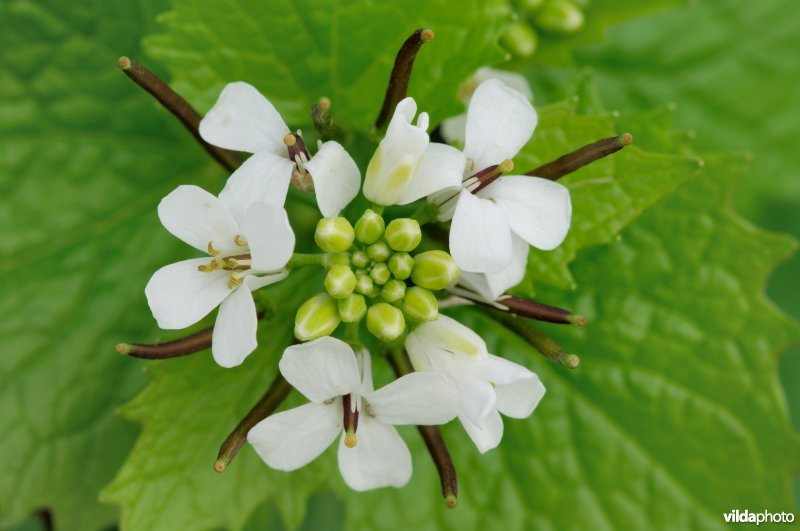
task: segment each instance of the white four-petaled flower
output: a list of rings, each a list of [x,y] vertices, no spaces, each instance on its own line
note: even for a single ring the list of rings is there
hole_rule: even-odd
[[[284,138],[291,132],[271,102],[252,86],[243,82],[233,82],[224,88],[215,104],[202,120],[199,127],[200,134],[205,141],[219,147],[253,154],[230,177],[220,197],[235,194],[244,201],[250,197],[275,205],[283,206],[293,172],[308,173],[312,180],[319,208],[324,217],[336,216],[357,194],[361,181],[361,174],[355,162],[339,143],[330,141],[321,144],[317,153],[309,161],[300,155],[291,160]]]
[[[256,347],[257,314],[251,291],[283,279],[288,275],[284,267],[293,255],[295,240],[285,209],[249,198],[235,190],[219,198],[196,186],[182,185],[164,198],[158,206],[159,218],[168,231],[189,245],[210,254],[211,258],[195,258],[168,265],[160,269],[152,276],[145,289],[148,303],[160,327],[164,329],[182,329],[199,321],[216,307],[220,307],[213,333],[212,354],[218,364],[224,367],[238,366]]]
[[[545,389],[537,375],[522,366],[488,353],[486,344],[475,332],[447,316],[440,315],[437,321],[422,324],[408,336],[405,343],[414,368],[419,371],[431,371],[443,374],[454,383],[459,392],[460,400],[458,416],[468,434],[482,453],[498,446],[503,434],[503,423],[500,413],[513,418],[526,418],[531,414],[545,393]]]
[[[339,468],[344,479],[351,488],[360,491],[387,486],[402,487],[409,480],[412,470],[411,456],[407,447],[394,426],[403,424],[432,425],[444,423],[456,417],[458,394],[453,385],[443,375],[432,373],[413,373],[403,376],[377,391],[373,389],[370,355],[365,350],[355,354],[347,344],[335,338],[324,337],[314,341],[287,348],[279,364],[281,374],[311,402],[268,417],[249,431],[248,440],[268,465],[279,470],[293,470],[304,466],[323,452],[336,438],[340,438],[338,453]],[[347,396],[352,412],[358,414],[354,440],[348,440],[344,430],[344,396]]]

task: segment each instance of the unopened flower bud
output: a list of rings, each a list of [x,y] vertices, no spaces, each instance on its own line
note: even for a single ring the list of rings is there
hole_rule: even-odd
[[[534,54],[538,45],[538,36],[533,28],[523,21],[518,21],[510,24],[500,39],[502,46],[512,54],[519,57],[529,57]]]
[[[363,214],[359,220],[355,223],[355,234],[358,241],[365,244],[372,244],[378,241],[384,233],[385,225],[384,219],[378,214],[369,208]]]
[[[302,304],[296,314],[294,331],[296,338],[302,341],[310,341],[328,335],[333,332],[340,323],[340,319],[337,302],[326,293],[319,293]]]
[[[380,294],[382,299],[391,303],[402,300],[405,295],[406,289],[405,283],[399,280],[393,279],[387,282],[383,287]]]
[[[374,288],[374,284],[372,279],[369,275],[364,275],[357,278],[357,282],[356,284],[355,291],[361,294],[369,296]]]
[[[405,321],[402,312],[397,308],[385,302],[381,302],[370,307],[367,313],[367,327],[369,331],[379,339],[385,342],[390,342],[396,339],[402,335],[405,329]]]
[[[314,239],[318,246],[327,253],[341,253],[347,251],[351,247],[355,237],[354,230],[348,220],[342,217],[333,217],[331,218],[324,218],[319,221],[316,228]]]
[[[391,275],[390,271],[387,265],[383,263],[379,263],[374,265],[370,271],[370,276],[373,280],[375,284],[379,285],[383,285],[390,279]]]
[[[402,306],[403,311],[410,319],[421,322],[432,321],[438,319],[438,302],[435,296],[430,290],[418,286],[414,286],[407,289]]]
[[[415,262],[411,277],[412,281],[417,285],[432,290],[440,290],[445,288],[452,284],[459,276],[461,272],[454,260],[448,253],[440,250],[422,252],[414,257]]]
[[[545,4],[537,14],[535,19],[538,26],[545,30],[560,33],[573,33],[578,31],[584,24],[584,16],[582,11],[570,1],[566,0],[551,0]]]
[[[382,262],[389,258],[391,251],[387,245],[383,242],[378,242],[371,245],[367,248],[367,253],[370,258],[378,262]]]
[[[421,231],[419,223],[416,220],[408,218],[399,218],[390,222],[385,231],[385,239],[390,248],[395,251],[406,252],[414,250],[421,241]]]
[[[364,268],[368,265],[370,260],[368,256],[365,252],[361,251],[357,251],[353,253],[351,259],[352,265],[358,268]]]
[[[544,4],[546,0],[517,0],[517,8],[521,13],[530,15],[535,13],[539,11]]]
[[[389,258],[388,265],[389,269],[395,278],[400,280],[404,280],[410,277],[412,271],[414,266],[414,260],[408,253],[404,253],[395,253]]]
[[[325,256],[325,260],[324,264],[326,267],[330,267],[334,265],[339,265],[350,266],[350,258],[347,253],[338,253],[336,254],[329,254]]]
[[[348,297],[353,291],[356,285],[356,277],[352,270],[347,265],[333,265],[329,270],[324,280],[324,286],[327,292],[335,299],[340,299]]]
[[[351,323],[360,321],[365,315],[367,311],[366,301],[363,295],[359,294],[353,294],[348,297],[339,300],[338,305],[339,313],[342,321],[346,323]]]

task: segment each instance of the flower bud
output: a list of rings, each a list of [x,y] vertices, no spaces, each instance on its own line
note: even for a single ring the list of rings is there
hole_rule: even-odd
[[[338,308],[336,301],[326,293],[319,293],[302,304],[298,310],[295,319],[295,326],[294,331],[296,338],[302,341],[310,341],[328,335],[334,331],[340,322],[340,318]]]
[[[415,262],[411,277],[414,284],[432,290],[438,290],[446,288],[450,285],[458,278],[461,273],[454,260],[448,253],[440,250],[422,252],[414,257]]]
[[[385,261],[390,255],[391,251],[387,245],[383,242],[378,242],[371,245],[367,248],[367,254],[371,259],[376,261],[381,262]]]
[[[370,272],[370,276],[373,280],[375,284],[379,285],[383,285],[391,278],[391,274],[387,265],[383,263],[378,263],[373,266]]]
[[[339,265],[350,266],[350,259],[347,253],[339,253],[335,254],[327,254],[324,259],[324,267],[330,267],[334,265]]]
[[[414,259],[407,253],[395,253],[389,258],[388,265],[389,269],[395,278],[400,280],[404,280],[410,277],[412,271],[414,266]]]
[[[546,0],[517,0],[517,6],[519,11],[524,14],[530,15],[534,14],[539,11],[544,4]]]
[[[367,313],[367,327],[370,332],[383,342],[390,342],[396,339],[402,335],[405,329],[405,321],[402,312],[397,308],[385,302],[381,302],[370,307]]]
[[[363,295],[357,294],[353,294],[348,297],[338,300],[338,308],[341,320],[347,323],[359,322],[365,315],[367,311],[366,301]]]
[[[384,219],[378,214],[371,209],[367,209],[355,225],[355,234],[358,241],[365,244],[372,244],[378,241],[384,233],[385,225]]]
[[[407,289],[402,306],[403,311],[410,319],[421,322],[432,321],[438,319],[438,302],[435,296],[430,290],[416,286]]]
[[[358,268],[364,268],[368,265],[370,260],[368,256],[365,252],[361,251],[357,251],[353,253],[351,259],[352,265]]]
[[[551,0],[545,4],[537,14],[535,20],[538,26],[545,30],[560,33],[575,33],[584,25],[584,16],[582,11],[571,2],[567,0]]]
[[[369,296],[374,288],[374,284],[372,278],[367,275],[363,275],[365,276],[358,277],[355,289],[355,291],[361,294]]]
[[[324,251],[330,253],[339,253],[347,251],[351,247],[355,237],[354,230],[350,223],[344,217],[333,217],[331,218],[324,218],[319,221],[317,225],[314,237],[316,244]]]
[[[324,280],[324,286],[327,292],[335,299],[342,299],[348,297],[353,291],[356,285],[356,277],[352,270],[347,265],[333,265],[329,270]]]
[[[402,300],[405,295],[406,289],[405,283],[399,280],[393,279],[385,283],[380,294],[382,299],[390,303],[396,302]]]
[[[534,54],[538,45],[538,36],[533,28],[523,21],[517,21],[508,26],[505,32],[501,37],[500,42],[505,49],[515,56],[520,57],[529,57]]]
[[[414,250],[421,241],[421,231],[419,223],[416,220],[408,218],[399,218],[390,222],[385,231],[385,239],[390,248],[395,251],[406,252]]]

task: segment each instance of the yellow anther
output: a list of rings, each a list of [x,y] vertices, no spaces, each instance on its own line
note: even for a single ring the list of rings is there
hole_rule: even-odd
[[[246,241],[242,235],[238,234],[234,237],[234,243],[238,246],[243,247],[247,247],[248,245],[247,241]]]
[[[238,277],[236,273],[233,273],[229,278],[227,285],[229,289],[233,289],[241,285],[243,281],[243,277]]]
[[[226,267],[230,268],[234,268],[238,266],[239,264],[237,260],[233,258],[225,258],[223,261]]]
[[[211,272],[219,269],[222,265],[220,261],[216,259],[212,259],[208,264],[198,266],[198,270],[202,272]]]
[[[209,241],[211,242],[208,242],[208,252],[211,256],[215,256],[219,255],[221,251],[213,247],[213,242]]]

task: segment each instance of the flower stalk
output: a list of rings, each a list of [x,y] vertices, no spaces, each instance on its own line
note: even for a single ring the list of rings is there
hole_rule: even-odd
[[[212,326],[185,337],[164,343],[154,344],[133,344],[121,343],[117,344],[116,349],[120,354],[142,359],[154,360],[174,358],[188,355],[208,349],[212,344],[213,326]]]
[[[548,359],[574,369],[578,367],[580,363],[580,358],[576,355],[570,353],[546,335],[532,327],[530,323],[513,314],[493,310],[485,310],[495,319],[527,342]]]
[[[591,163],[608,156],[633,143],[633,137],[629,132],[618,136],[602,139],[584,146],[555,160],[529,171],[526,175],[544,178],[555,181]]]

